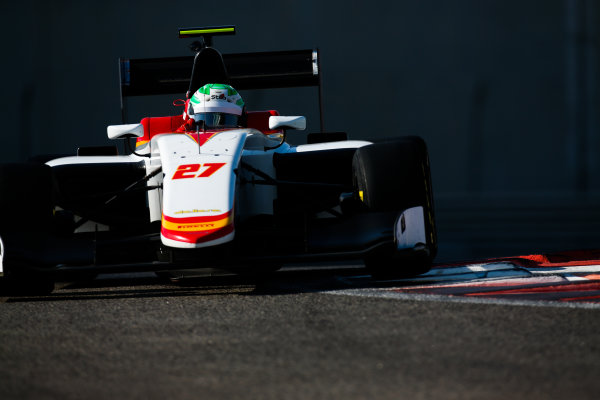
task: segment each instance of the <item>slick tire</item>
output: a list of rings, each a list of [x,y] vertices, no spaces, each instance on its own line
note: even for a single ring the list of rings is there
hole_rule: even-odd
[[[51,168],[43,164],[23,163],[14,163],[10,164],[0,164],[0,235],[4,243],[4,275],[0,289],[13,295],[21,294],[26,295],[48,294],[54,289],[54,280],[44,267],[33,260],[37,252],[39,240],[43,240],[50,235],[52,230],[53,192],[52,173]]]
[[[425,142],[420,137],[403,137],[394,140],[372,144],[358,149],[353,158],[353,176],[355,190],[358,194],[366,212],[391,214],[390,231],[395,219],[400,213],[411,207],[422,206],[424,211],[427,243],[426,248],[418,251],[398,251],[393,245],[381,247],[367,255],[364,260],[367,268],[374,277],[404,277],[417,275],[428,271],[437,251],[437,243],[429,158]]]

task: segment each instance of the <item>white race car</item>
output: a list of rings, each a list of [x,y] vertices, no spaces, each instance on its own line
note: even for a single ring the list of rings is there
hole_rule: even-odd
[[[129,145],[128,155],[118,155],[117,146],[79,148],[76,156],[40,156],[26,163],[0,164],[0,272],[6,284],[25,292],[51,290],[56,279],[72,279],[104,272],[163,271],[210,267],[240,272],[272,271],[289,262],[361,258],[370,272],[380,276],[416,275],[429,269],[437,249],[428,153],[424,141],[417,137],[399,137],[376,143],[346,139],[344,132],[307,134],[308,143],[293,147],[285,141],[288,130],[305,130],[306,120],[303,116],[280,116],[276,110],[248,111],[238,90],[318,85],[321,98],[318,51],[309,50],[223,55],[211,46],[212,35],[235,33],[233,26],[181,29],[180,37],[200,37],[194,44],[195,56],[121,61],[122,106],[128,96],[176,93],[186,95],[184,112],[174,116],[144,118],[140,123],[108,126],[108,137]],[[135,138],[135,150],[129,143]]]

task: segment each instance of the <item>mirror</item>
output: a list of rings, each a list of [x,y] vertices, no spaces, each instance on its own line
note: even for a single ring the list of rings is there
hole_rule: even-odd
[[[302,130],[306,129],[306,118],[303,116],[270,116],[269,121],[269,128],[271,130],[280,128],[287,129],[291,129]]]
[[[135,124],[111,125],[107,127],[107,134],[109,139],[115,139],[133,137],[144,137],[144,129],[142,124],[138,123]]]

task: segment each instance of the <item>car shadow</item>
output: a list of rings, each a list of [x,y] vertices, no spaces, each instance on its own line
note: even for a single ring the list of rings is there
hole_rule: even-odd
[[[423,284],[419,281],[410,279],[374,279],[362,265],[326,265],[316,264],[312,265],[285,267],[279,271],[264,273],[234,273],[212,269],[208,272],[201,270],[155,274],[151,272],[139,273],[101,275],[95,279],[73,282],[58,282],[53,293],[46,295],[13,295],[0,287],[0,302],[74,301],[143,298],[215,296],[219,295],[260,296],[323,292],[347,289],[381,289],[401,286],[408,287]]]
[[[46,295],[23,295],[17,296],[5,290],[0,290],[0,302],[22,302],[75,301],[144,298],[212,296],[219,295],[239,295],[250,296],[279,295],[325,291],[357,286],[355,283],[349,285],[347,278],[353,276],[365,276],[366,281],[370,281],[363,268],[350,267],[307,267],[300,268],[286,268],[275,272],[255,274],[234,274],[228,273],[204,275],[185,275],[175,274],[169,278],[164,274],[159,276],[152,273],[99,276],[95,279],[78,282],[58,282],[53,293]]]

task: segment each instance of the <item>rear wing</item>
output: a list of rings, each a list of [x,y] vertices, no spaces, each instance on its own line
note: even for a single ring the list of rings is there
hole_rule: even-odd
[[[224,54],[223,59],[229,77],[230,85],[239,90],[300,87],[318,86],[320,121],[321,131],[323,127],[322,92],[320,67],[318,50],[310,50]],[[185,94],[189,87],[194,61],[194,56],[141,59],[119,59],[121,106],[123,122],[125,124],[125,99],[132,96],[143,96],[165,94]]]

